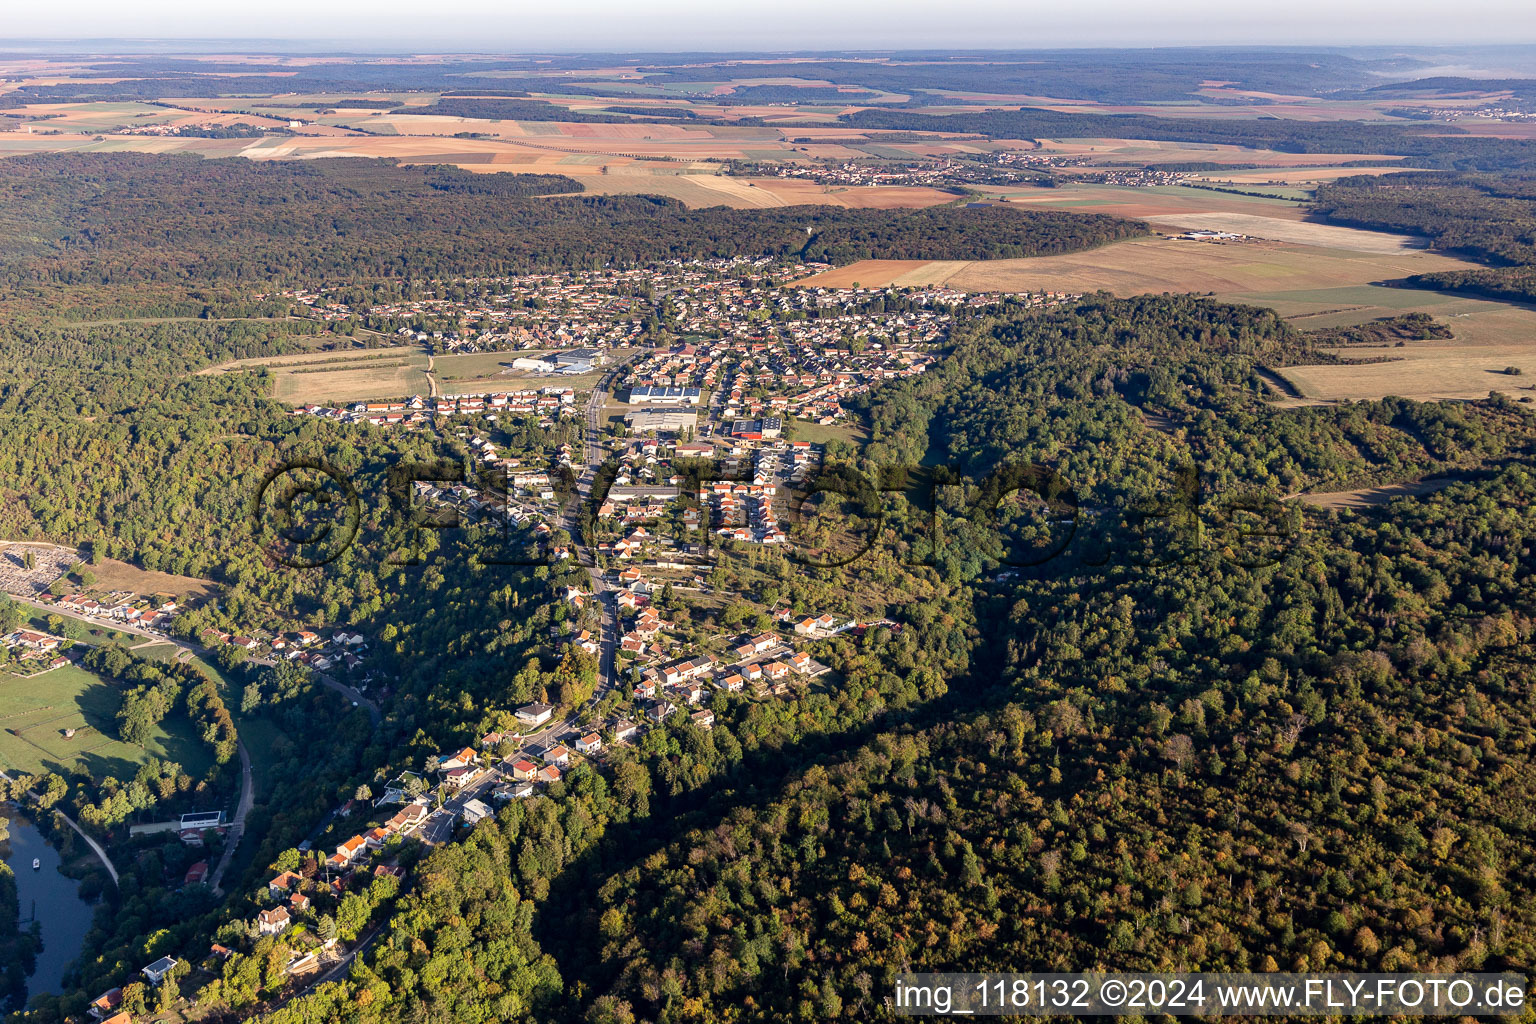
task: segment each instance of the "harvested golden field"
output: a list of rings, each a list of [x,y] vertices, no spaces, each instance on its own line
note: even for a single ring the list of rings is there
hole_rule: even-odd
[[[1171,142],[1117,138],[1065,138],[1061,139],[1042,139],[1041,153],[1100,158],[1106,164],[1131,162],[1160,163],[1203,161],[1237,163],[1281,167],[1294,167],[1298,165],[1334,165],[1367,160],[1384,165],[1397,164],[1402,158],[1377,154],[1300,154],[1261,149],[1251,149],[1229,144]],[[1021,145],[1027,146],[1027,140],[1019,140]]]
[[[1343,225],[1307,222],[1236,212],[1212,212],[1195,214],[1163,214],[1146,217],[1148,221],[1171,230],[1186,229],[1203,229],[1227,232],[1315,247],[1384,254],[1424,250],[1424,239],[1380,231],[1364,230]]]
[[[1420,250],[1389,253],[1366,253],[1265,241],[1220,243],[1154,238],[1133,239],[1074,254],[991,261],[936,261],[914,267],[905,262],[865,261],[832,272],[834,281],[857,281],[867,286],[943,285],[968,291],[1024,291],[1087,292],[1102,290],[1121,295],[1168,292],[1208,292],[1229,296],[1323,289],[1405,277],[1410,274],[1468,268],[1466,261]],[[800,283],[820,286],[829,276],[819,274]]]
[[[1524,397],[1536,392],[1536,345],[1530,346],[1454,346],[1432,350],[1413,350],[1417,353],[1387,362],[1362,365],[1326,365],[1289,367],[1276,371],[1306,396],[1325,401],[1364,400],[1393,396],[1423,400],[1484,398],[1493,391]],[[1520,369],[1519,376],[1505,373],[1507,366]]]
[[[290,404],[327,404],[389,399],[431,394],[431,383],[426,372],[428,357],[420,349],[400,347],[387,349],[321,352],[242,360],[210,368],[201,373],[235,372],[258,367],[266,367],[274,377],[272,397]]]
[[[1482,398],[1492,390],[1520,397],[1536,396],[1536,309],[1450,296],[1436,304],[1432,295],[1421,307],[1449,326],[1454,336],[1450,339],[1408,343],[1400,348],[1350,348],[1349,357],[1387,356],[1390,362],[1355,365],[1315,365],[1287,367],[1276,371],[1308,399],[1328,401],[1374,399],[1390,395],[1425,400]],[[1504,372],[1513,366],[1521,371],[1517,376]],[[1312,326],[1306,321],[1292,320],[1298,326]]]
[[[782,205],[822,204],[862,209],[924,208],[956,201],[957,196],[937,189],[921,186],[826,186],[799,180],[768,178],[764,179],[752,179],[759,190],[765,190],[783,200]]]
[[[1359,509],[1382,505],[1401,497],[1418,497],[1433,493],[1457,482],[1457,477],[1447,476],[1389,485],[1338,492],[1316,492],[1297,495],[1293,499],[1302,504],[1325,509]]]
[[[795,283],[806,286],[837,288],[845,288],[857,286],[886,286],[909,275],[920,274],[935,266],[935,261],[909,260],[865,260],[819,274]]]
[[[777,207],[791,205],[776,192],[750,185],[745,179],[713,175],[661,174],[582,174],[578,168],[557,167],[558,173],[568,174],[584,184],[589,193],[607,195],[630,195],[641,194],[658,195],[677,200],[692,208],[722,205],[742,209]],[[815,202],[809,198],[802,202]]]
[[[1282,220],[1301,221],[1307,212],[1295,203],[1267,197],[1241,195],[1183,186],[1133,187],[1091,183],[1070,183],[1054,188],[1026,186],[982,189],[983,194],[1006,200],[1010,204],[1081,211],[1144,219],[1158,216],[1223,212],[1250,215]]]
[[[1195,174],[1196,180],[1235,184],[1239,186],[1271,184],[1290,185],[1319,183],[1356,175],[1375,175],[1403,172],[1406,168],[1400,166],[1381,165],[1366,167],[1307,167],[1287,168],[1273,167],[1216,171]]]
[[[577,165],[561,162],[528,169],[564,174],[581,182],[589,193],[601,195],[658,195],[677,200],[692,208],[715,206],[750,209],[803,205],[824,205],[868,209],[922,208],[955,201],[955,196],[935,189],[918,186],[824,186],[809,182],[774,178],[745,178],[706,173],[660,173],[642,163],[608,174],[600,173],[601,165]],[[469,169],[487,172],[510,169],[498,163],[467,165]]]

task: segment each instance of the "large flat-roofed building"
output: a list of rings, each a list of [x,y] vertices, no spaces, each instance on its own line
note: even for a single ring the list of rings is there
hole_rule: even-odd
[[[181,831],[215,828],[222,826],[226,820],[222,810],[182,814],[179,827]]]
[[[697,413],[678,410],[643,410],[627,414],[625,418],[631,430],[637,433],[669,432],[680,434],[686,430],[695,430],[697,425]]]
[[[605,364],[607,360],[605,354],[596,349],[578,349],[555,355],[553,359],[559,372],[569,374],[585,373]]]
[[[653,387],[640,386],[631,389],[627,401],[628,405],[700,405],[701,390],[694,387]]]
[[[782,419],[778,417],[766,417],[759,420],[737,420],[732,423],[729,432],[732,437],[747,440],[759,440],[777,438],[782,434],[783,424]]]
[[[557,368],[556,362],[548,357],[519,357],[514,359],[511,364],[512,368],[521,371],[547,373],[554,372]]]

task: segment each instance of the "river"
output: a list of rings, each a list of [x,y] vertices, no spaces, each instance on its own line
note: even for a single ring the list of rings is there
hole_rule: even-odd
[[[16,876],[22,928],[29,927],[33,914],[42,924],[43,950],[38,954],[34,971],[28,978],[28,997],[44,992],[58,993],[66,970],[79,954],[94,913],[94,905],[80,897],[78,883],[60,872],[62,858],[32,823],[8,807],[1,812],[9,821],[9,854],[6,861]],[[34,871],[32,864],[34,858],[41,861],[41,867]]]

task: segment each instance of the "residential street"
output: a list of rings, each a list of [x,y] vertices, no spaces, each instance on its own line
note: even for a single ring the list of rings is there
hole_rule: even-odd
[[[595,387],[587,403],[584,448],[586,463],[577,479],[576,491],[566,509],[564,520],[578,560],[587,570],[594,599],[600,603],[598,682],[592,701],[600,701],[618,682],[614,663],[620,634],[615,596],[604,580],[582,530],[582,511],[590,500],[596,472],[606,457],[602,444],[601,413],[608,400],[610,387],[623,367],[639,354],[633,353],[611,367]],[[425,821],[419,834],[429,844],[439,844],[451,838],[460,813],[470,800],[479,799],[490,804],[489,794],[498,784],[512,780],[497,767],[463,788]],[[523,736],[513,760],[526,754],[537,757],[539,751],[555,743],[573,741],[578,732],[573,723],[573,711],[535,732]]]
[[[600,603],[599,672],[594,701],[599,700],[616,685],[615,658],[619,636],[615,597],[608,589],[594,556],[588,547],[582,525],[582,512],[589,502],[597,471],[605,460],[601,416],[610,395],[610,388],[624,366],[637,357],[639,353],[632,353],[611,367],[594,388],[586,406],[585,449],[586,465],[577,480],[576,494],[566,512],[567,530],[571,535],[577,558],[588,571],[594,598]]]
[[[244,834],[245,823],[254,803],[254,791],[252,763],[244,741],[238,741],[238,747],[242,776],[241,791],[236,810],[227,832],[223,853],[217,866],[208,880],[209,887],[218,895],[222,895],[222,879]]]
[[[585,464],[578,477],[575,491],[564,515],[576,558],[587,571],[594,599],[599,602],[598,655],[598,679],[593,701],[600,701],[618,682],[615,663],[620,632],[615,595],[608,587],[587,543],[581,515],[590,501],[597,471],[606,457],[601,419],[612,385],[624,366],[639,354],[632,353],[609,368],[594,389],[586,405],[584,441]],[[426,842],[436,844],[449,840],[465,804],[477,798],[489,803],[492,789],[511,778],[495,767],[449,799],[427,819],[419,833]],[[249,751],[240,743],[242,787],[225,850],[208,883],[218,891],[240,840],[255,797]],[[22,602],[45,614],[58,614],[100,628],[108,628],[155,641],[170,643],[199,655],[212,654],[203,646],[130,624],[98,618],[18,597]],[[521,738],[517,756],[535,756],[553,743],[574,741],[577,733],[572,712]],[[383,723],[383,711],[376,702],[352,687],[323,672],[314,672],[315,680],[368,712],[375,729]],[[247,663],[262,666],[274,664],[271,658],[252,658]],[[331,819],[327,816],[310,838],[317,836]]]

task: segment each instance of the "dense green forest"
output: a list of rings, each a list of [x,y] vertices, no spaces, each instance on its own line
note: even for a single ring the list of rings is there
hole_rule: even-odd
[[[28,1024],[56,1024],[161,954],[202,964],[214,940],[240,947],[195,986],[198,1013],[299,1022],[878,1020],[898,971],[957,969],[1531,970],[1536,953],[1536,791],[1531,553],[1536,407],[1502,397],[1441,406],[1394,399],[1284,410],[1265,401],[1264,370],[1439,336],[1444,327],[1415,316],[1304,335],[1272,311],[1189,296],[1094,297],[1043,311],[961,309],[939,365],[857,401],[867,445],[830,444],[828,474],[866,483],[835,524],[877,520],[864,557],[823,569],[782,548],[729,546],[706,582],[736,603],[662,590],[654,602],[686,643],[762,627],[769,607],[890,621],[813,645],[826,679],[772,699],[722,696],[710,731],[677,714],[599,768],[590,763],[415,861],[406,885],[361,877],[324,907],[345,940],[386,925],[345,977],[277,1005],[288,945],[248,930],[268,872],[303,866],[298,847],[351,794],[512,723],[511,708],[534,699],[578,706],[595,692],[596,665],[560,641],[579,620],[558,595],[586,578],[575,566],[497,564],[504,542],[485,530],[415,531],[390,497],[389,470],[403,463],[470,459],[453,431],[395,432],[287,414],[261,374],[195,375],[216,361],[292,350],[321,328],[288,318],[272,282],[366,288],[540,266],[736,253],[799,253],[836,262],[877,254],[1016,254],[1081,248],[1141,230],[1119,219],[1004,209],[691,211],[654,199],[542,198],[569,184],[355,160],[265,164],[121,155],[0,160],[7,317],[0,334],[0,536],[57,538],[152,568],[213,578],[218,597],[176,620],[182,639],[218,629],[358,628],[372,638],[380,722],[290,663],[254,667],[225,651],[214,670],[153,664],[113,646],[82,657],[120,690],[122,736],[142,735],[161,714],[189,714],[220,763],[202,781],[155,761],[130,780],[40,777],[38,787],[94,825],[231,780],[230,743],[261,735],[268,780],[225,899],[179,883],[193,854],[173,836],[127,840],[121,889],[87,878],[104,899],[67,993],[37,1000]],[[288,569],[257,541],[251,498],[272,466],[321,459],[354,480],[362,498],[357,542],[323,568]],[[1283,499],[1296,493],[1414,480],[1431,473],[1460,481],[1434,495],[1360,513],[1311,511]],[[572,434],[528,425],[496,435],[547,460]],[[628,693],[611,692],[589,719],[637,712]],[[102,314],[154,305],[168,323]],[[1046,480],[1049,502],[1001,499]]]
[[[1403,82],[1392,82],[1374,86],[1355,95],[1366,98],[1372,98],[1384,95],[1427,98],[1472,93],[1484,93],[1492,96],[1509,95],[1500,101],[1507,104],[1511,100],[1518,103],[1536,99],[1536,78],[1473,78],[1454,76],[1435,76]]]
[[[1342,178],[1317,190],[1317,212],[1331,220],[1368,228],[1406,232],[1427,237],[1436,247],[1458,251],[1495,265],[1488,268],[1411,276],[1405,283],[1414,286],[1440,288],[1517,301],[1536,300],[1536,179],[1528,175],[1443,175],[1408,173]]]
[[[1229,119],[1065,112],[1029,107],[1019,109],[940,115],[898,110],[864,110],[841,116],[838,121],[860,129],[892,129],[976,133],[990,137],[1018,139],[1104,137],[1228,144],[1293,153],[1378,153],[1404,156],[1406,166],[1484,171],[1536,170],[1536,142],[1473,136],[1455,125],[1286,120],[1272,117]]]
[[[867,259],[1007,257],[1070,251],[1141,233],[1142,224],[1113,217],[1060,212],[943,207],[911,211],[860,210],[835,207],[791,207],[763,210],[687,209],[675,200],[631,196],[521,199],[517,197],[581,190],[570,178],[535,175],[475,175],[454,169],[395,166],[392,162],[348,159],[290,162],[119,154],[24,157],[0,162],[0,284],[109,286],[135,283],[229,285],[252,289],[353,280],[505,275],[540,268],[647,262],[672,258],[787,255],[839,263]]]
[[[825,711],[726,706],[711,734],[684,724],[654,733],[610,774],[579,768],[545,799],[518,803],[418,864],[419,885],[396,904],[389,937],[349,979],[278,1011],[273,1021],[418,1018],[626,1021],[883,1019],[882,999],[899,970],[1047,968],[1432,970],[1528,968],[1536,949],[1528,890],[1533,880],[1531,621],[1523,609],[1536,415],[1500,398],[1454,410],[1393,401],[1332,410],[1271,410],[1260,400],[1254,367],[1312,355],[1312,343],[1268,312],[1168,297],[1093,301],[1070,310],[973,323],[943,371],[873,400],[867,470],[922,455],[978,475],[1005,453],[1048,459],[1090,501],[1118,518],[1109,550],[1084,546],[1006,579],[997,572],[1007,536],[938,507],[947,550],[932,558],[930,511],[893,493],[879,546],[850,567],[806,573],[831,592],[860,590],[862,578],[927,597],[899,608],[908,630],[832,644],[843,696]],[[1402,477],[1451,463],[1476,467],[1476,478],[1431,498],[1367,514],[1287,514],[1285,535],[1252,564],[1219,522],[1224,498],[1353,479]],[[1149,499],[1167,498],[1179,462],[1194,462],[1208,486],[1189,516],[1137,516]],[[759,593],[776,555],[732,567],[732,588]],[[878,706],[855,699],[872,670],[896,685]],[[1173,431],[1150,428],[1141,412],[1174,418]]]
[[[1434,63],[1419,57],[1370,58],[1320,50],[1200,49],[1167,48],[1138,50],[999,50],[980,56],[939,51],[886,59],[849,59],[847,54],[786,54],[773,68],[777,77],[905,94],[911,106],[943,103],[941,89],[990,94],[1068,97],[1115,103],[1188,100],[1213,79],[1232,82],[1247,90],[1307,95],[1365,89],[1380,83],[1380,74],[1428,71]],[[271,81],[262,72],[280,73],[294,91],[357,93],[372,90],[436,91],[462,95],[525,95],[529,92],[624,95],[625,81],[583,85],[579,71],[627,67],[672,91],[697,83],[699,92],[719,83],[762,75],[756,62],[709,53],[631,53],[627,57],[566,55],[532,58],[461,58],[426,62],[374,61],[341,54],[311,65],[284,62],[196,60],[171,56],[122,55],[88,61],[75,81],[24,86],[16,93],[18,101],[111,100],[232,95],[270,95]],[[464,82],[473,75],[501,87],[469,91]],[[607,76],[593,75],[590,82],[601,83]]]

